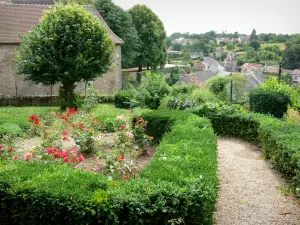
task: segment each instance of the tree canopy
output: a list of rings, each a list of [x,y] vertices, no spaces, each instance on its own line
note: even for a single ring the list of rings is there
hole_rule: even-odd
[[[139,55],[136,59],[136,65],[138,65],[141,72],[143,66],[155,68],[165,63],[167,56],[166,33],[164,26],[162,22],[158,17],[151,9],[144,5],[136,5],[128,11],[132,17],[133,23],[138,33],[138,36],[140,40]]]
[[[256,33],[256,31],[257,30],[253,29],[251,34],[250,37],[250,41],[258,39],[258,37]]]
[[[61,96],[64,100],[63,108],[68,107],[73,107],[75,102],[74,91],[76,82],[92,80],[100,76],[109,70],[112,60],[113,44],[110,37],[101,21],[78,5],[57,5],[54,9],[46,12],[39,24],[26,35],[22,37],[22,43],[19,49],[19,56],[16,62],[19,74],[27,74],[27,80],[45,85],[61,84]]]
[[[110,0],[95,0],[95,6],[105,20],[108,25],[114,33],[118,36],[125,42],[122,46],[122,63],[123,67],[127,67],[134,66],[134,60],[138,57],[139,53],[138,51],[140,42],[138,36],[137,32],[133,24],[131,14],[125,11],[120,7],[116,5]]]

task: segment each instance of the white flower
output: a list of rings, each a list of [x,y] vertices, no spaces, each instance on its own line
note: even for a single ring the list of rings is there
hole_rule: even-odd
[[[128,131],[127,130],[126,135],[127,137],[132,138],[135,136],[130,132]]]
[[[117,120],[124,120],[125,116],[124,118],[124,114],[121,115],[116,117]]]

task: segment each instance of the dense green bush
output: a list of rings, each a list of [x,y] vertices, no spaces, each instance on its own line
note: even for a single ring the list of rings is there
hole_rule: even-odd
[[[208,90],[207,89],[199,88],[200,89],[195,89],[191,94],[191,99],[200,104],[202,104],[208,102],[217,102],[218,100],[214,94]]]
[[[117,93],[114,98],[115,102],[115,106],[118,108],[123,108],[127,109],[131,107],[131,103],[130,102],[134,95],[134,90],[130,88],[131,89],[126,90],[122,90]]]
[[[23,131],[18,124],[12,123],[2,123],[4,124],[0,124],[0,139],[2,135],[9,134],[16,135],[20,135]]]
[[[156,109],[159,107],[161,99],[169,94],[171,90],[171,88],[166,82],[164,78],[161,74],[153,72],[147,72],[143,77],[142,79],[142,83],[135,92],[134,96],[131,102],[133,106],[136,106],[147,107],[151,109]]]
[[[206,82],[206,86],[209,90],[210,91],[217,96],[219,100],[226,101],[230,100],[229,99],[228,86],[228,78],[225,76],[217,76],[212,78],[211,78],[207,81]]]
[[[171,88],[173,88],[171,94],[175,96],[175,95],[180,94],[191,94],[193,90],[197,89],[198,87],[197,85],[193,84],[189,84],[185,85],[176,85]]]
[[[169,111],[155,112],[143,112],[140,116],[148,119],[148,127],[157,135],[155,138],[161,137],[166,131],[173,129],[163,137],[155,155],[147,168],[141,172],[140,177],[129,182],[120,183],[112,181],[107,181],[107,177],[98,174],[77,170],[68,165],[61,165],[56,163],[26,162],[13,161],[0,165],[0,208],[1,224],[76,224],[168,224],[174,222],[180,222],[186,224],[213,224],[213,215],[217,194],[218,179],[217,174],[217,140],[214,134],[209,121],[186,112]],[[155,132],[156,125],[161,125],[160,130]]]
[[[171,86],[173,85],[179,80],[180,76],[180,71],[179,67],[173,67],[171,71],[170,77],[167,79],[167,83]]]
[[[300,97],[294,89],[290,86],[283,82],[279,82],[274,79],[267,79],[264,84],[257,87],[252,90],[249,95],[250,109],[251,111],[265,114],[269,114],[274,116],[278,118],[282,118],[287,111],[289,103],[290,104],[295,107],[299,106]]]

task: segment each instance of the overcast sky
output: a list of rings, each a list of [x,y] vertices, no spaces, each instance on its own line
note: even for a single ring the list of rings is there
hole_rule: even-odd
[[[136,4],[144,4],[151,8],[159,17],[163,21],[166,30],[169,35],[175,32],[203,33],[212,30],[219,32],[225,31],[230,32],[238,31],[241,33],[250,34],[253,28],[257,29],[257,33],[284,33],[282,34],[300,33],[300,0],[253,0],[249,1],[245,0],[112,0],[118,5],[127,10]]]

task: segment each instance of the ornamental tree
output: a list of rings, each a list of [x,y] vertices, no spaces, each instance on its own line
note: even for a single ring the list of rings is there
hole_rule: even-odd
[[[93,80],[108,71],[112,60],[113,44],[107,31],[101,21],[78,5],[58,5],[53,9],[46,12],[39,24],[26,35],[22,37],[22,43],[19,49],[20,54],[16,62],[19,74],[27,74],[26,79],[38,84],[49,85],[60,84],[60,95],[62,99],[62,108],[75,106],[75,98],[74,91],[76,82],[87,81]]]
[[[136,63],[135,64],[139,67],[139,71],[141,71],[143,66],[155,68],[165,63],[167,54],[166,33],[163,23],[158,17],[151,9],[144,5],[136,5],[128,11],[131,14],[133,23],[137,31],[140,42],[139,51],[139,55],[136,59]]]
[[[120,7],[113,3],[112,0],[95,0],[95,6],[105,20],[108,25],[114,33],[124,41],[124,45],[122,45],[122,66],[126,68],[134,65],[134,61],[138,56],[139,40],[137,32],[133,24],[131,14],[125,11]]]

